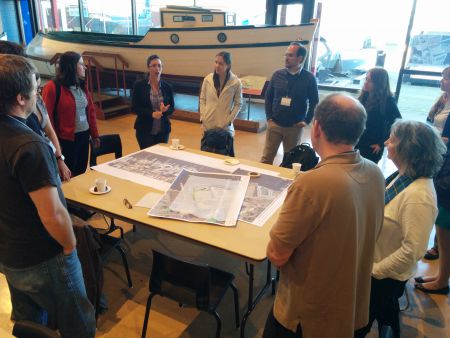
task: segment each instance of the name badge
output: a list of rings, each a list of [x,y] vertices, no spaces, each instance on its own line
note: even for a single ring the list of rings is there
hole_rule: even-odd
[[[291,98],[289,97],[283,97],[281,100],[281,105],[284,106],[290,107],[291,103]]]

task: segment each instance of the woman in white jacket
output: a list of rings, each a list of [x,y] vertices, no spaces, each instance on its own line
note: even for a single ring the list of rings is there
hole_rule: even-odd
[[[241,82],[236,75],[231,72],[231,54],[227,52],[223,51],[216,55],[215,60],[215,67],[214,72],[206,76],[203,81],[200,96],[200,119],[205,132],[217,130],[224,130],[229,132],[231,144],[227,155],[234,156],[233,137],[234,134],[233,121],[241,109],[242,103],[242,86]]]

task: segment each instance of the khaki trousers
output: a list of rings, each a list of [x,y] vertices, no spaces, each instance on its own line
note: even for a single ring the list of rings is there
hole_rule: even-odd
[[[272,121],[268,121],[267,127],[266,134],[265,144],[263,154],[260,162],[269,164],[273,164],[274,159],[276,155],[282,141],[284,152],[290,151],[293,148],[300,142],[303,130],[303,127],[299,127],[295,126],[291,127],[282,127],[278,125]]]

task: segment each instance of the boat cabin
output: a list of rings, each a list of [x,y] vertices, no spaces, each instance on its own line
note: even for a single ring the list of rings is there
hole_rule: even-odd
[[[169,6],[160,9],[161,27],[166,28],[179,28],[202,27],[221,27],[229,25],[236,25],[236,14],[232,13],[228,13],[220,10],[208,9],[199,7],[179,6]]]

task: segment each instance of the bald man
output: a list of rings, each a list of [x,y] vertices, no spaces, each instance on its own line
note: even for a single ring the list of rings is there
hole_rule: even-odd
[[[280,281],[273,308],[268,317],[263,337],[352,338],[356,330],[367,324],[370,292],[370,277],[376,239],[382,226],[384,203],[384,179],[379,167],[367,160],[363,159],[354,147],[364,130],[367,116],[363,106],[356,99],[340,94],[333,94],[324,99],[316,108],[310,137],[314,148],[321,158],[321,162],[313,169],[298,176],[291,186],[277,221],[271,230],[267,253],[268,257],[280,270]]]

